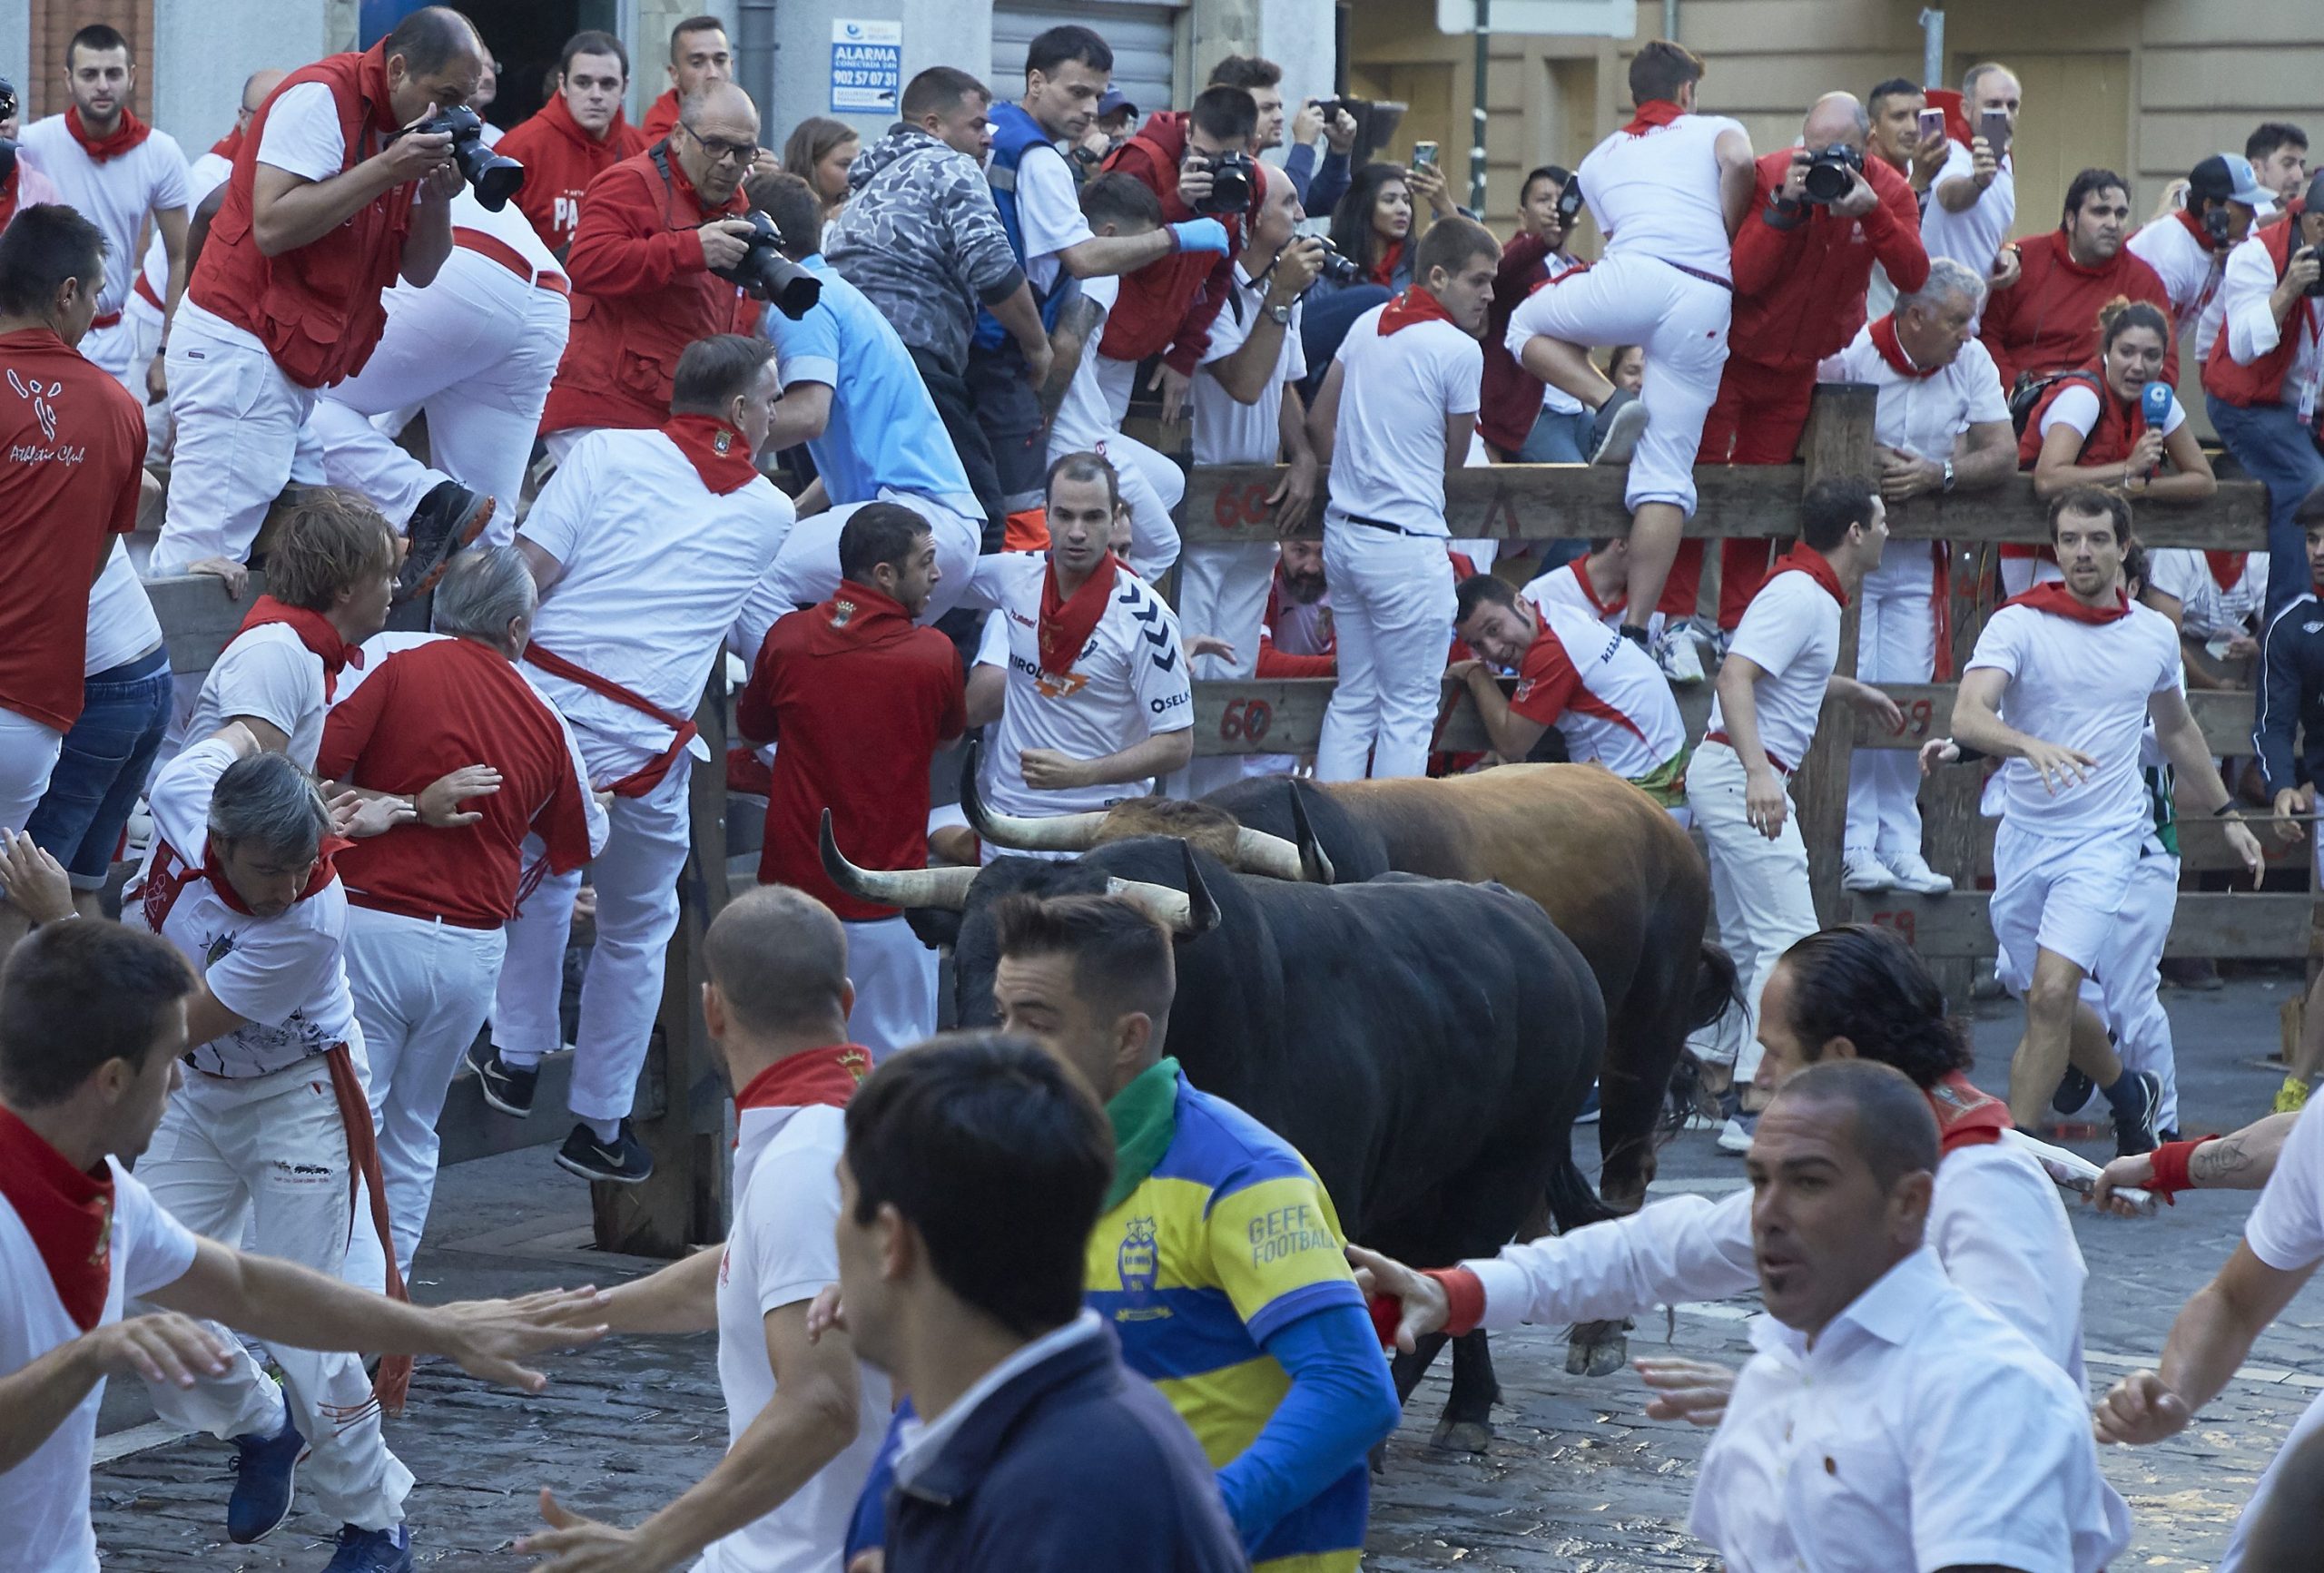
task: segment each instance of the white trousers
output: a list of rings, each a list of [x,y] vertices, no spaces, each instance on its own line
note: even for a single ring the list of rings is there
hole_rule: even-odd
[[[1650,417],[1630,463],[1625,506],[1634,510],[1645,502],[1672,503],[1691,517],[1698,499],[1692,474],[1705,419],[1715,399],[1728,353],[1732,292],[1653,258],[1614,254],[1563,279],[1528,300],[1525,317],[1534,330],[1576,345],[1639,344],[1645,348],[1645,374],[1640,396]]]
[[[2132,871],[2112,932],[2109,950],[2100,959],[2097,976],[2103,1001],[2102,1014],[2114,1037],[2117,1052],[2128,1069],[2154,1073],[2163,1088],[2157,1124],[2163,1129],[2178,1128],[2174,1044],[2169,1017],[2160,999],[2160,965],[2174,914],[2181,862],[2151,838]]]
[[[497,500],[482,543],[497,546],[512,541],[524,475],[550,384],[570,333],[571,311],[566,297],[529,283],[498,263],[471,250],[455,247],[437,279],[424,290],[398,285],[383,297],[388,319],[381,340],[359,374],[321,393],[314,417],[330,482],[369,496],[389,519],[402,526],[428,492],[448,478]],[[422,465],[369,418],[415,404],[426,412],[433,468]]]
[[[1935,619],[1930,601],[1935,566],[1924,542],[1893,542],[1880,567],[1864,580],[1861,595],[1857,676],[1867,683],[1926,683],[1935,671]],[[1905,749],[1857,749],[1851,756],[1846,838],[1848,850],[1920,854],[1923,843],[1922,821],[1917,804],[1919,780],[1917,752]]]
[[[1158,580],[1181,556],[1181,543],[1173,513],[1185,496],[1185,477],[1173,461],[1137,439],[1115,432],[1098,442],[1094,449],[1116,467],[1121,496],[1131,516],[1131,546],[1127,558],[1132,569],[1149,583]],[[1053,447],[1050,456],[1052,463],[1067,450]]]
[[[912,931],[901,915],[880,920],[844,922],[849,977],[856,994],[849,1027],[852,1039],[872,1051],[875,1060],[933,1037],[937,1022],[938,957]]]
[[[1192,664],[1191,673],[1198,679],[1248,680],[1256,674],[1257,647],[1279,549],[1272,542],[1233,546],[1202,546],[1189,549],[1180,560],[1177,611],[1182,630],[1189,636],[1205,634],[1227,640],[1235,648],[1234,657],[1205,656]],[[1269,756],[1226,755],[1196,759],[1166,779],[1164,790],[1173,797],[1196,799],[1246,777],[1252,759]]]
[[[1404,536],[1345,521],[1327,514],[1324,539],[1325,573],[1332,587],[1338,663],[1337,680],[1321,728],[1315,777],[1324,782],[1423,775],[1438,711],[1455,608],[1452,569],[1441,537]]]
[[[20,832],[44,793],[60,752],[64,733],[18,712],[0,707],[0,827]]]
[[[292,479],[312,485],[323,479],[320,442],[306,428],[317,394],[289,380],[256,338],[230,329],[222,331],[182,315],[172,333],[165,358],[175,433],[165,518],[153,546],[149,572],[157,575],[182,573],[194,561],[216,555],[244,562],[272,504]]]
[[[490,1010],[507,941],[502,929],[478,930],[350,905],[344,954],[347,973],[369,1063],[369,1090],[396,1260],[409,1277],[432,1201],[439,1148],[437,1126],[451,1078]],[[366,1208],[358,1219],[346,1274],[350,1283],[377,1289],[385,1282],[379,1244]]]
[[[261,1077],[229,1079],[192,1073],[172,1098],[136,1172],[159,1204],[196,1234],[230,1242],[248,1240],[248,1249],[340,1277],[349,1243],[353,1190],[347,1139],[326,1067],[311,1059]],[[297,1421],[311,1449],[301,1473],[322,1511],[344,1523],[377,1529],[400,1521],[413,1476],[386,1447],[361,1361],[355,1352],[316,1352],[277,1343],[270,1351],[281,1367]],[[181,1430],[206,1431],[222,1439],[276,1429],[285,1399],[238,1340],[224,1335],[229,1371],[187,1389],[148,1383],[158,1416]],[[359,1034],[350,1046],[359,1073],[364,1063]]]
[[[143,408],[147,401],[146,373],[152,359],[161,344],[162,324],[159,317],[124,307],[122,320],[108,328],[90,329],[76,347],[84,357],[119,380]],[[143,303],[133,294],[131,307]]]
[[[1097,374],[1100,389],[1107,400],[1117,428],[1126,418],[1136,387],[1136,379],[1139,362],[1118,359],[1101,355],[1093,346],[1086,352],[1096,356]]]
[[[1781,833],[1771,841],[1746,821],[1746,774],[1738,756],[1725,743],[1705,742],[1694,753],[1688,771],[1688,805],[1705,837],[1721,943],[1730,955],[1744,986],[1745,1011],[1729,1013],[1715,1038],[1698,1047],[1697,1053],[1718,1063],[1733,1063],[1736,1082],[1748,1083],[1763,1057],[1756,1029],[1760,998],[1768,978],[1787,948],[1818,929],[1810,890],[1807,856],[1798,824],[1797,805],[1788,801]]]
[[[589,867],[596,899],[595,938],[581,994],[569,1109],[582,1120],[613,1121],[628,1116],[663,993],[667,946],[679,920],[678,877],[689,849],[687,782],[694,761],[683,753],[664,781],[644,797],[614,800],[606,847]],[[544,879],[507,929],[507,950],[492,1009],[492,1041],[504,1059],[518,1067],[533,1065],[561,1046],[560,1002],[564,961],[580,871]],[[584,757],[594,780],[615,779],[636,768],[636,750],[607,747],[581,731]],[[528,868],[542,851],[537,838],[527,838],[523,854]]]
[[[844,504],[795,521],[775,557],[775,590],[786,605],[812,605],[832,596],[841,581],[839,546],[845,524],[867,503]],[[935,499],[883,487],[877,499],[906,507],[929,521],[941,575],[919,621],[927,624],[959,605],[972,577],[982,540],[982,520]],[[756,635],[747,654],[753,659],[765,629],[741,631]]]

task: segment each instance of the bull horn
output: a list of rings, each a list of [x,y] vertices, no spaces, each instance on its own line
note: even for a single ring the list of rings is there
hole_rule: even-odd
[[[980,742],[971,742],[967,752],[960,786],[960,805],[970,828],[982,840],[1000,849],[1024,851],[1085,851],[1095,846],[1097,833],[1107,816],[1102,811],[1039,818],[996,814],[984,806],[978,784]]]
[[[970,889],[981,870],[973,867],[872,871],[855,865],[838,850],[833,833],[832,811],[824,809],[820,826],[820,854],[824,872],[841,890],[859,900],[888,906],[964,910]]]
[[[1328,885],[1335,882],[1335,871],[1313,827],[1305,801],[1305,795],[1309,789],[1298,778],[1293,778],[1290,789],[1290,802],[1297,847],[1305,878],[1307,881]]]
[[[1180,937],[1197,937],[1218,926],[1220,912],[1200,872],[1192,847],[1181,842],[1187,889],[1182,891],[1158,883],[1109,877],[1106,894],[1131,901]]]

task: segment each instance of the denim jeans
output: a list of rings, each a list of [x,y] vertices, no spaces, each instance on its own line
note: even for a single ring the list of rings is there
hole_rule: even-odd
[[[166,649],[157,651],[85,678],[84,709],[66,735],[45,792],[25,825],[25,833],[64,864],[75,890],[103,890],[117,841],[143,789],[172,712],[173,686]]]
[[[1594,417],[1588,409],[1572,413],[1561,413],[1543,408],[1516,457],[1521,462],[1540,464],[1555,463],[1577,464],[1588,462],[1587,446],[1593,431]]]
[[[2215,428],[2228,449],[2252,477],[2266,484],[2269,503],[2267,616],[2271,618],[2279,608],[2310,588],[2313,578],[2307,562],[2303,529],[2294,516],[2303,499],[2324,481],[2324,457],[2293,408],[2278,403],[2242,408],[2207,394],[2207,408]]]

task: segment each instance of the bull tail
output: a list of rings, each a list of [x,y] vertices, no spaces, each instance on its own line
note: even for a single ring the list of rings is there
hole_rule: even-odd
[[[1690,998],[1687,1029],[1689,1033],[1708,1029],[1722,1019],[1729,1010],[1744,1006],[1738,972],[1731,957],[1717,942],[1702,941],[1694,991]]]

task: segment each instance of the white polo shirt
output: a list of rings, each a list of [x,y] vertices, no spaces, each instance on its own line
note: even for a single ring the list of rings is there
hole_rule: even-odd
[[[1302,340],[1304,302],[1294,302],[1274,367],[1256,402],[1247,405],[1236,400],[1214,375],[1196,374],[1190,391],[1195,464],[1275,464],[1281,453],[1280,422],[1286,384],[1304,379],[1308,370]],[[1255,285],[1240,262],[1235,264],[1233,291],[1216,319],[1202,365],[1205,369],[1240,350],[1266,310],[1266,286]]]
[[[1088,644],[1067,674],[1049,673],[1039,664],[1039,617],[1049,564],[1045,552],[990,555],[980,559],[969,595],[973,605],[997,606],[1005,617],[1009,644],[1006,702],[994,746],[986,752],[980,785],[990,806],[1005,813],[1038,817],[1100,808],[1152,791],[1151,780],[1038,792],[1025,783],[1019,757],[1025,749],[1052,750],[1076,760],[1093,760],[1119,752],[1154,735],[1192,726],[1191,686],[1175,613],[1142,581],[1124,569]]]
[[[1761,668],[1763,673],[1753,685],[1759,744],[1770,762],[1787,774],[1798,769],[1807,753],[1837,659],[1842,604],[1803,571],[1784,571],[1770,575],[1748,604],[1730,645],[1729,654],[1745,656]],[[1717,735],[1727,724],[1715,692],[1707,732]]]
[[[2085,781],[2050,791],[2030,764],[2020,759],[2008,760],[2000,772],[2004,816],[2013,826],[2039,836],[2079,840],[2142,832],[2150,824],[2148,798],[2139,762],[2152,695],[2184,686],[2177,633],[2166,616],[2133,603],[2125,616],[2093,625],[2022,605],[2004,605],[1991,617],[1977,641],[1966,668],[2000,670],[2010,678],[2000,710],[2009,727],[2037,739],[2079,751],[2100,762]]]
[[[739,1112],[734,1158],[734,1214],[721,1263],[716,1293],[719,1378],[729,1418],[730,1448],[737,1443],[775,1395],[774,1373],[768,1358],[764,1320],[773,1312],[808,1301],[839,1276],[833,1230],[841,1207],[835,1168],[844,1146],[843,1109],[815,1105],[808,1107],[750,1107]],[[888,1380],[868,1364],[858,1362],[858,1433],[848,1445],[775,1510],[705,1548],[700,1566],[706,1573],[830,1573],[889,1423],[892,1405]]]
[[[1447,536],[1444,516],[1445,424],[1448,418],[1475,413],[1480,407],[1482,357],[1480,342],[1448,322],[1424,320],[1384,336],[1379,330],[1384,305],[1364,313],[1349,329],[1334,357],[1344,369],[1328,485],[1330,510],[1393,524],[1410,533]]]
[[[1689,1529],[1720,1550],[1731,1573],[1932,1573],[1955,1566],[2001,1565],[2027,1573],[2096,1573],[2129,1544],[2129,1516],[2103,1486],[2083,1392],[2009,1325],[1948,1281],[1933,1250],[1925,1247],[1892,1268],[1818,1332],[1811,1349],[1802,1334],[1763,1315],[1748,1327],[1757,1353],[1740,1373],[1722,1422],[1700,1466]]]
[[[2274,1170],[2245,1224],[2244,1242],[2264,1264],[2281,1273],[2305,1273],[2324,1259],[2324,1118],[2297,1120],[2281,1150]],[[2246,1505],[2217,1573],[2238,1573],[2247,1530],[2257,1519],[2274,1488],[2283,1460],[2324,1423],[2324,1398],[2319,1398],[2301,1413]]]
[[[206,740],[236,716],[252,716],[286,733],[288,757],[311,772],[319,752],[327,704],[322,659],[308,650],[290,624],[261,624],[237,635],[220,654],[203,679],[185,735],[192,740]]]
[[[20,141],[32,163],[55,186],[61,201],[92,221],[105,238],[104,286],[96,303],[99,317],[122,312],[134,280],[140,257],[139,242],[150,212],[187,210],[191,203],[187,162],[177,142],[167,133],[154,129],[135,147],[100,162],[92,159],[72,134],[61,113],[25,126]]]
[[[240,910],[202,873],[211,800],[219,778],[236,757],[226,742],[210,739],[187,747],[153,783],[149,801],[156,834],[143,863],[123,891],[123,920],[169,939],[199,968],[218,1002],[248,1020],[229,1035],[193,1047],[186,1057],[196,1069],[215,1076],[246,1078],[268,1074],[359,1038],[342,959],[347,906],[343,887],[336,878],[280,915],[262,918]],[[167,865],[156,867],[169,848],[176,854]]]
[[[1600,600],[1588,577],[1583,558],[1577,558],[1525,584],[1519,595],[1544,614],[1554,605],[1581,612],[1610,627],[1619,627],[1627,606],[1627,594],[1612,601]]]
[[[1931,182],[1930,194],[1922,215],[1922,240],[1929,258],[1947,257],[1963,263],[1982,278],[1990,276],[2002,244],[2009,235],[2015,215],[2014,152],[2003,155],[1994,180],[1969,208],[1957,213],[1946,210],[1936,193],[1949,180],[1972,178],[1974,166],[1973,152],[1965,143],[1950,140],[1946,161]]]
[[[1876,389],[1875,439],[1877,444],[1939,463],[1954,457],[1955,439],[1972,425],[2008,422],[2011,418],[1996,366],[1982,342],[1973,337],[1964,343],[1952,361],[1930,375],[1916,378],[1891,367],[1873,342],[1868,323],[1846,348],[1818,364],[1818,382],[1870,384]]]
[[[2268,555],[2260,551],[2232,555],[2241,558],[2229,584],[2222,586],[2213,574],[2208,554],[2193,548],[2158,548],[2149,553],[2149,586],[2181,602],[2181,631],[2203,638],[2247,634],[2264,604],[2268,567]]]
[[[1686,741],[1682,721],[1667,679],[1646,650],[1590,614],[1561,603],[1540,610],[1541,626],[1521,664],[1518,683],[1509,702],[1513,713],[1561,732],[1572,763],[1597,762],[1617,775],[1634,782],[1677,759]]]
[[[2189,225],[2184,211],[2165,215],[2143,225],[2126,241],[2127,249],[2155,270],[2164,284],[2182,346],[2182,359],[2190,348],[2199,364],[2208,354],[2217,326],[2208,311],[2223,279],[2226,248],[2211,251]]]
[[[90,1517],[92,1458],[105,1382],[102,1377],[41,1445],[0,1478],[0,1538],[11,1567],[44,1573],[98,1573],[100,1564]],[[197,1239],[153,1200],[145,1186],[109,1157],[113,1191],[110,1238],[110,1281],[99,1326],[120,1322],[125,1299],[149,1294],[182,1278],[193,1262]],[[0,1299],[0,1376],[11,1375],[83,1332],[59,1299],[37,1244],[10,1202],[0,1196],[0,1280],[11,1287]]]
[[[190,162],[187,177],[187,205],[190,215],[217,188],[231,177],[231,162],[212,151],[206,151]],[[143,261],[143,272],[147,285],[157,300],[166,301],[168,266],[166,244],[157,231],[151,240]],[[133,295],[127,310],[150,310],[150,305]]]
[[[1586,156],[1577,172],[1584,202],[1606,238],[1605,256],[1630,255],[1650,257],[1723,280],[1730,279],[1731,241],[1727,227],[1715,143],[1725,132],[1743,133],[1741,123],[1727,117],[1689,114],[1637,134],[1617,130]]]
[[[1088,331],[1084,349],[1051,423],[1048,453],[1052,460],[1072,451],[1099,451],[1106,439],[1116,435],[1119,426],[1098,379],[1098,347],[1106,321],[1118,298],[1120,278],[1116,274],[1083,280],[1080,299],[1097,308],[1099,314]]]
[[[2039,430],[2043,438],[2060,426],[2069,427],[2086,439],[2102,414],[2097,389],[2086,381],[2078,380],[2066,384],[2051,401],[2043,415]],[[2184,406],[2175,396],[2160,434],[2167,438],[2183,426],[2186,418]]]

